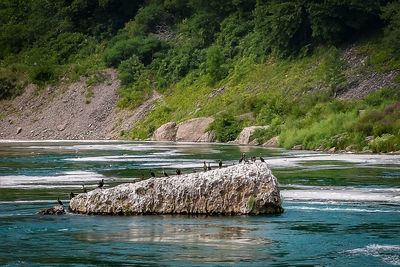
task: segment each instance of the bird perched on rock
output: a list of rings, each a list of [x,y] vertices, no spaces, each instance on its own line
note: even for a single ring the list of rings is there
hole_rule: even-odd
[[[98,184],[98,188],[103,188],[104,184],[104,179],[102,179]]]
[[[71,199],[75,197],[75,194],[72,192],[70,192],[69,197]]]
[[[151,177],[156,177],[155,173],[152,171],[150,173]]]
[[[256,157],[254,156],[252,156],[251,159],[252,162],[255,162],[256,161]]]
[[[176,173],[177,175],[181,175],[181,170],[180,169],[176,169]]]
[[[63,206],[63,202],[58,198],[60,197],[58,197],[57,201],[59,205]]]
[[[264,158],[260,156],[260,158],[261,162],[265,162],[265,159]]]
[[[169,175],[165,172],[164,167],[162,172],[165,177],[169,177]]]
[[[239,158],[239,163],[242,163],[246,158],[246,154],[244,153],[242,153],[240,160]]]
[[[84,183],[82,186],[83,193],[87,193],[87,188],[86,190]]]
[[[205,160],[203,163],[203,170],[206,172],[208,170]]]
[[[211,166],[210,163],[208,163],[207,170],[211,170]]]
[[[220,159],[218,164],[219,166],[219,168],[222,168],[222,161]]]

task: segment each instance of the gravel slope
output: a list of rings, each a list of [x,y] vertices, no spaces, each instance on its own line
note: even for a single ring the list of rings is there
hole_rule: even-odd
[[[105,74],[106,80],[90,88],[94,94],[90,97],[85,96],[89,90],[85,78],[68,85],[62,84],[48,87],[38,92],[34,85],[28,86],[22,95],[10,101],[4,101],[0,103],[0,113],[2,117],[0,121],[0,139],[31,139],[35,140],[46,139],[84,140],[91,139],[118,139],[122,130],[127,130],[139,119],[143,117],[152,107],[154,102],[161,97],[157,93],[136,110],[131,111],[127,110],[121,111],[116,108],[119,84],[115,70],[107,70]]]

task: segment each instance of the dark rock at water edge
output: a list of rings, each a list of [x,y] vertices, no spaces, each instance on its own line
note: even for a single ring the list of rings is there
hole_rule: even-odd
[[[63,206],[61,205],[56,205],[56,206],[49,208],[45,208],[39,211],[38,213],[42,215],[61,215],[65,214],[65,210]]]

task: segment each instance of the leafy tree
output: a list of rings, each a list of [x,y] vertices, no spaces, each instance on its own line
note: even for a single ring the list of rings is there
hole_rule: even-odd
[[[118,68],[119,76],[118,76],[121,81],[121,84],[124,85],[134,83],[139,80],[139,79],[141,75],[144,70],[144,66],[137,56],[133,54],[133,56],[126,60],[121,62],[121,63]]]
[[[388,46],[388,47],[392,48],[394,56],[395,55],[400,55],[400,1],[395,1],[382,8],[383,14],[382,12],[382,17],[388,24],[388,25],[385,30],[385,41]]]
[[[210,78],[210,82],[213,84],[221,79],[226,75],[226,71],[224,65],[224,60],[225,62],[224,56],[222,52],[222,48],[219,46],[212,46],[207,50],[206,71]]]
[[[223,113],[215,119],[210,128],[216,132],[216,136],[218,141],[222,142],[226,142],[231,141],[236,139],[241,130],[241,126],[238,120],[237,120],[231,115],[224,113]]]

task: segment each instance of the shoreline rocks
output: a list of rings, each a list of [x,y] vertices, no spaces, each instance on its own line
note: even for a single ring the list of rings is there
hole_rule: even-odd
[[[218,214],[232,215],[249,214],[279,214],[283,212],[281,196],[277,180],[272,174],[266,163],[258,162],[257,163],[241,164],[205,172],[201,172],[163,178],[153,178],[135,183],[129,183],[106,189],[96,189],[87,193],[79,194],[70,200],[70,210],[75,213],[86,214],[121,215],[150,214]]]
[[[269,126],[249,126],[251,127],[246,127],[242,130],[237,138],[234,142],[235,144],[246,145],[259,145],[259,143],[253,138],[253,134],[257,131],[255,130],[263,130],[268,129]]]
[[[200,117],[184,121],[178,124],[175,122],[169,122],[161,126],[153,132],[152,140],[155,141],[194,142],[215,142],[216,136],[213,131],[206,131],[214,120],[214,118],[210,117]]]

